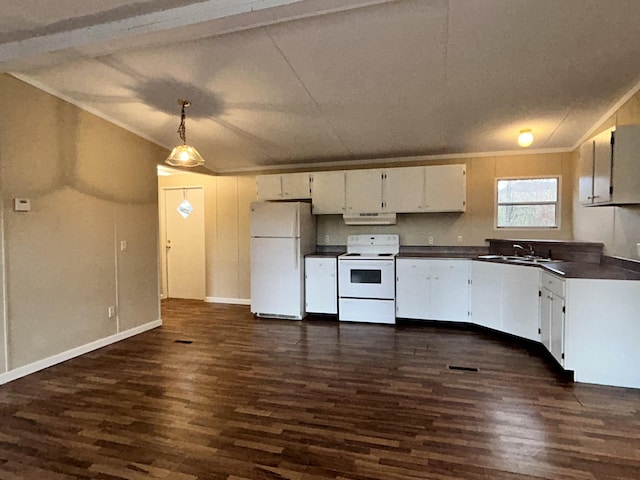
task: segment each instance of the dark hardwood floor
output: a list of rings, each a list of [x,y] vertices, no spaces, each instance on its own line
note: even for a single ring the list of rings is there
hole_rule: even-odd
[[[552,363],[531,345],[482,332],[437,325],[403,324],[396,326],[349,324],[313,317],[301,322],[252,318],[248,307],[206,304],[192,301],[171,300],[163,302],[164,326],[0,387],[0,479],[165,479],[174,480],[219,479],[367,480],[372,479],[640,479],[640,391],[564,382]]]

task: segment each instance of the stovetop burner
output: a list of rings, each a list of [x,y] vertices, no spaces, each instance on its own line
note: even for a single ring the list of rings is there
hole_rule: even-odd
[[[390,235],[374,234],[372,235],[349,235],[347,243],[347,252],[339,257],[346,257],[355,259],[380,258],[386,258],[391,259],[397,255],[399,251],[399,236],[395,234]]]

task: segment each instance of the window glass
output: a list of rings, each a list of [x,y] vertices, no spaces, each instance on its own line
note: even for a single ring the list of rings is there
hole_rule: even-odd
[[[548,178],[512,179],[502,179],[497,181],[497,207],[496,224],[498,228],[558,228],[558,216],[559,180],[556,176]]]

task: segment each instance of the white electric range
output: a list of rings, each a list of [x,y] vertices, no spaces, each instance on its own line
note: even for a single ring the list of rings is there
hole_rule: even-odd
[[[347,252],[338,258],[339,321],[347,321],[395,324],[395,257],[399,252],[399,235],[375,235],[349,235],[347,243]]]

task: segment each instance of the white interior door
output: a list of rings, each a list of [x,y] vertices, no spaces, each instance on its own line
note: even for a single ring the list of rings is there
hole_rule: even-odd
[[[204,227],[204,192],[202,187],[187,187],[183,188],[164,188],[165,240],[165,266],[167,286],[167,297],[172,298],[199,299],[203,300],[205,296],[205,250]]]

